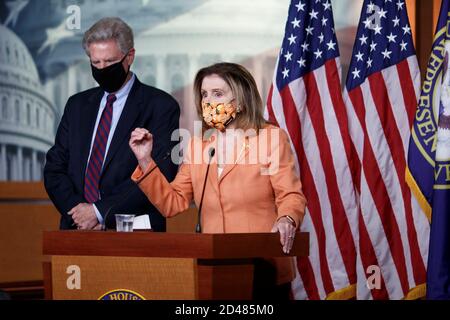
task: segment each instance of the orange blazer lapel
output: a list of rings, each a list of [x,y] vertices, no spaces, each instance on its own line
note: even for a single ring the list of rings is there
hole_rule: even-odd
[[[219,184],[221,183],[225,176],[229,174],[241,160],[245,158],[248,153],[249,147],[248,138],[246,138],[245,142],[239,150],[239,152],[236,159],[235,159],[234,163],[228,164],[226,164],[222,173],[220,177],[219,178]]]

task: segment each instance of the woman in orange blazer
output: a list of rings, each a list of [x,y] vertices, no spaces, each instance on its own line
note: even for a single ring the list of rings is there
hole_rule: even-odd
[[[198,115],[203,118],[203,137],[194,137],[189,140],[183,161],[175,180],[169,183],[159,170],[151,157],[153,137],[146,129],[138,128],[133,131],[129,144],[139,163],[132,178],[164,216],[171,217],[187,209],[193,199],[198,207],[203,194],[201,223],[204,233],[279,232],[281,244],[285,253],[289,253],[292,246],[295,233],[303,218],[306,202],[294,164],[294,159],[286,133],[281,129],[267,123],[263,117],[263,105],[254,80],[250,73],[242,66],[230,63],[220,63],[202,69],[197,73],[194,84],[195,99]],[[271,263],[276,269],[275,288],[284,293],[289,292],[289,283],[295,276],[294,261],[290,258],[271,259]]]

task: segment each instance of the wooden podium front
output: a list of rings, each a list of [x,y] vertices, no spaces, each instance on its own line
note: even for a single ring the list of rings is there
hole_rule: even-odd
[[[43,253],[48,256],[48,261],[44,263],[44,285],[47,299],[144,299],[152,300],[205,299],[252,299],[254,259],[264,258],[287,257],[282,251],[278,233],[214,234],[136,232],[129,233],[90,231],[49,231],[43,233]],[[305,233],[298,233],[289,256],[307,256],[309,249],[309,235]]]

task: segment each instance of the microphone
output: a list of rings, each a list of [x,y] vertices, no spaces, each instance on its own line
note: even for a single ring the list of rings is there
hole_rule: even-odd
[[[215,154],[215,147],[214,149],[213,147],[209,149],[209,157],[207,169],[205,176],[202,193],[199,206],[198,215],[198,221],[196,227],[196,233],[201,233],[201,213],[204,195],[208,175],[211,162],[211,161]]]
[[[101,230],[106,232],[106,222],[109,215],[113,208],[114,208],[119,204],[125,201],[129,196],[134,189],[131,185],[124,194],[117,199],[108,209],[105,214],[103,221]],[[159,162],[166,160],[170,155],[172,151],[167,151],[162,158],[158,161],[154,160],[156,164]],[[146,174],[147,177],[153,170],[155,170],[158,166],[156,165],[151,171]]]

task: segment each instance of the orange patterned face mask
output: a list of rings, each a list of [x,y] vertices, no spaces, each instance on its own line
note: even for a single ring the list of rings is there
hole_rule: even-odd
[[[224,131],[227,125],[233,121],[236,117],[237,113],[237,109],[232,102],[226,104],[224,103],[209,103],[203,102],[202,105],[203,115],[203,119],[208,126],[215,128],[221,131]]]

